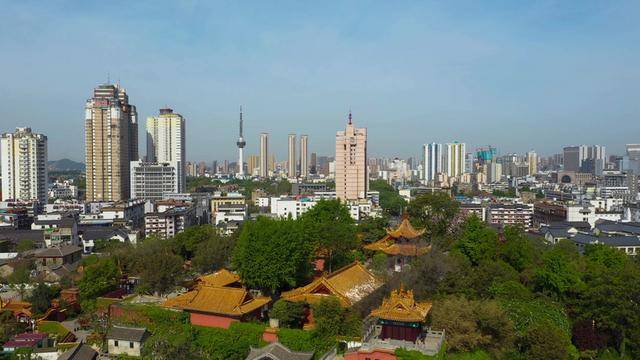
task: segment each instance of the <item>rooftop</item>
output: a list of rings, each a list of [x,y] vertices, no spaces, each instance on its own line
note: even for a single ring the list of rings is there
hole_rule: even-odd
[[[112,326],[109,331],[107,335],[107,339],[121,340],[125,341],[129,341],[142,342],[148,333],[147,332],[146,328],[123,327],[121,326]]]
[[[284,360],[309,360],[313,358],[313,352],[296,352],[292,351],[283,345],[278,342],[275,342],[258,349],[252,347],[250,352],[246,359],[247,360],[261,360],[265,359]]]
[[[372,311],[370,316],[392,321],[409,322],[424,322],[432,306],[432,302],[415,302],[412,290],[405,290],[402,287],[399,289],[391,291],[390,297],[384,299],[382,304],[379,308]]]

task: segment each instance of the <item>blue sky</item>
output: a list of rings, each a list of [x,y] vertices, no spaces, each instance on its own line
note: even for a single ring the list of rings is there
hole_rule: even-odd
[[[497,145],[500,153],[535,150],[543,154],[558,152],[563,144],[600,143],[608,146],[608,153],[621,152],[625,143],[640,142],[640,29],[638,1],[415,1],[227,1],[223,2],[187,1],[0,1],[0,133],[26,125],[49,136],[50,160],[65,157],[80,160],[84,157],[83,107],[94,86],[107,80],[107,74],[127,88],[131,102],[137,105],[142,122],[166,104],[187,117],[187,158],[193,160],[234,159],[238,106],[245,108],[246,154],[257,154],[259,132],[270,132],[271,147],[282,160],[288,132],[310,134],[310,152],[333,154],[335,131],[343,127],[349,107],[353,110],[355,124],[369,128],[370,155],[403,156],[419,155],[421,143],[430,142],[466,141],[469,149],[488,144]]]

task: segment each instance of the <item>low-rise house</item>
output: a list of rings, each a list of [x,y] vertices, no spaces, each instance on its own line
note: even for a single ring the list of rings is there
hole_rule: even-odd
[[[637,236],[622,235],[612,236],[597,236],[580,233],[569,239],[577,245],[580,252],[583,252],[585,247],[590,244],[603,244],[617,249],[630,256],[640,255],[640,238]]]
[[[109,355],[124,355],[137,357],[141,356],[142,347],[149,334],[146,328],[140,328],[117,326],[111,326],[106,337],[107,341],[107,347]]]
[[[39,252],[35,255],[36,259],[36,265],[39,272],[47,269],[54,269],[63,266],[76,266],[82,255],[82,248],[77,246],[61,246],[63,247],[51,248]]]
[[[634,222],[628,222],[606,221],[598,221],[595,226],[594,233],[597,235],[603,234],[608,235],[627,235],[640,236],[640,223]]]
[[[14,336],[8,341],[2,345],[5,352],[14,352],[19,349],[30,349],[36,351],[39,349],[49,348],[54,346],[54,342],[47,333],[40,332],[38,333],[24,333],[18,334]]]

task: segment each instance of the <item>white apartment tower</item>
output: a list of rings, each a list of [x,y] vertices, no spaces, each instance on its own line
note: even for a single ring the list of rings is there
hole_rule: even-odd
[[[528,161],[528,171],[529,175],[533,175],[537,174],[537,165],[538,159],[537,155],[535,151],[529,151],[527,155]]]
[[[136,107],[130,104],[125,89],[118,85],[106,84],[94,88],[93,97],[86,101],[85,110],[85,139],[86,189],[86,201],[117,201],[129,199],[130,194],[130,161],[138,159],[138,131]]]
[[[289,178],[297,178],[296,165],[297,165],[296,160],[296,134],[288,134],[288,158],[287,167],[288,171],[287,174]]]
[[[47,137],[41,134],[33,133],[30,128],[17,128],[15,132],[2,134],[0,141],[0,148],[2,175],[2,200],[15,200],[28,201],[37,200],[40,206],[44,206],[47,202]]]
[[[349,112],[348,122],[345,131],[338,131],[336,137],[335,175],[336,191],[337,198],[343,201],[357,200],[366,198],[368,190],[369,182],[367,167],[367,132],[366,128],[355,128],[352,122],[352,116]]]
[[[301,135],[300,140],[300,177],[305,178],[308,176],[308,135]]]
[[[269,171],[268,148],[268,133],[260,133],[260,140],[259,163],[259,176],[266,179],[269,175]]]
[[[154,163],[169,163],[177,169],[178,192],[184,192],[186,189],[186,152],[185,129],[185,118],[168,107],[159,110],[159,115],[154,117],[147,117],[147,161]]]
[[[437,174],[443,172],[443,144],[432,143],[428,144],[423,144],[423,178],[426,182],[435,180]]]
[[[449,143],[445,145],[444,154],[444,169],[448,176],[452,177],[459,176],[466,172],[465,166],[466,164],[465,158],[466,150],[465,143],[453,142],[455,143]]]

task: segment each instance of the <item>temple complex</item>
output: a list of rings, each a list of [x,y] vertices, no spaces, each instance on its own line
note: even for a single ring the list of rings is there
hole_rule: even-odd
[[[421,239],[422,235],[425,233],[426,229],[415,229],[411,224],[407,215],[405,214],[400,224],[395,229],[387,229],[385,236],[381,239],[365,246],[365,249],[378,252],[382,252],[390,256],[393,260],[393,267],[395,271],[400,271],[404,265],[406,265],[412,257],[423,255],[430,251],[431,246],[425,243]]]
[[[390,297],[384,299],[382,305],[371,312],[370,316],[377,319],[377,324],[381,326],[381,330],[380,337],[384,339],[390,339],[410,341],[416,341],[421,332],[432,305],[431,302],[415,302],[412,290],[404,290],[402,287],[391,292]]]

